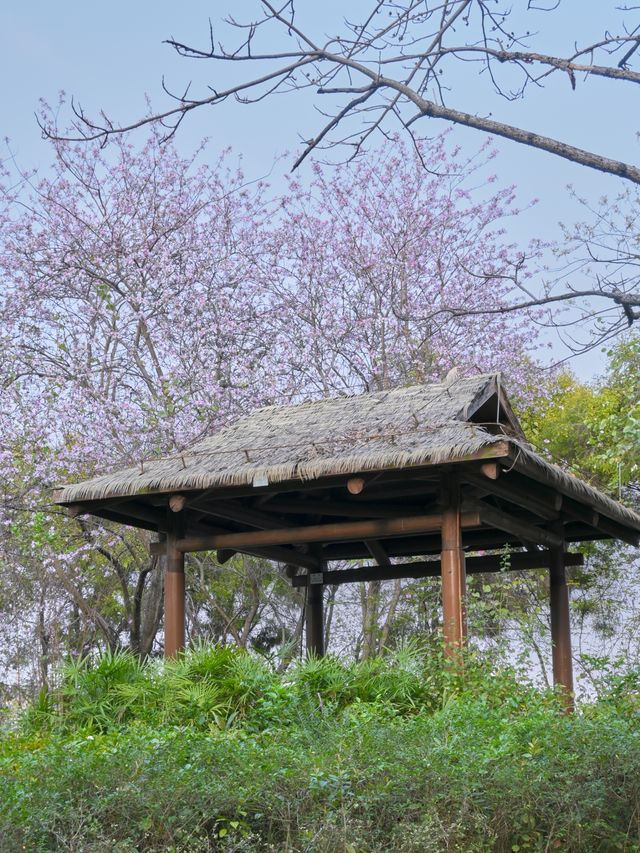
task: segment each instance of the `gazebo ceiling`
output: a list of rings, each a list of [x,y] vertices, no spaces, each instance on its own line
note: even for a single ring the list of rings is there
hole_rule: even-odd
[[[460,483],[466,521],[461,538],[467,551],[505,546],[551,547],[558,542],[557,523],[563,523],[566,542],[615,537],[637,545],[640,516],[534,453],[526,442],[497,374],[461,379],[450,385],[424,385],[281,407],[264,407],[182,452],[58,490],[54,499],[75,514],[88,514],[161,532],[172,527],[172,515],[179,513],[189,549],[217,549],[222,557],[237,550],[311,568],[314,562],[304,546],[315,543],[321,546],[324,560],[360,559],[372,553],[367,540],[377,539],[388,557],[436,554],[441,549],[438,521],[442,482],[455,473]]]

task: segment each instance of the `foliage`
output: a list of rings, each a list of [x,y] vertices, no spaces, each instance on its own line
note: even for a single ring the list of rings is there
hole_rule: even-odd
[[[333,659],[303,663],[281,677],[244,651],[204,647],[174,663],[158,669],[126,655],[111,655],[66,674],[63,705],[49,708],[50,726],[31,718],[5,736],[0,753],[0,832],[7,849],[55,850],[398,851],[579,851],[636,849],[640,839],[640,718],[637,705],[638,675],[603,685],[601,698],[573,717],[563,715],[553,694],[538,691],[470,656],[461,674],[416,648],[406,648],[391,662],[348,666]],[[209,681],[219,689],[218,698],[240,713],[223,721],[214,705],[207,707],[205,725],[197,703],[184,704],[184,686],[196,689]],[[155,694],[144,708],[142,686],[124,721],[121,689],[156,680]],[[175,696],[178,678],[185,680]]]
[[[607,353],[608,363],[606,374],[598,381],[589,385],[580,382],[569,372],[559,373],[547,386],[541,385],[522,413],[522,419],[526,434],[540,452],[545,453],[555,461],[569,465],[578,475],[591,481],[598,487],[617,497],[624,490],[630,498],[637,489],[640,452],[640,337],[635,334],[622,339]]]
[[[607,369],[601,378],[588,384],[580,381],[568,371],[560,372],[532,390],[529,399],[518,408],[526,434],[538,452],[562,464],[578,476],[637,510],[639,494],[640,431],[638,427],[640,392],[640,336],[630,334],[617,342],[607,353]],[[587,691],[596,690],[602,668],[609,667],[608,658],[625,660],[627,669],[632,669],[638,653],[638,626],[639,576],[635,550],[616,542],[582,543],[580,549],[585,557],[585,567],[569,570],[573,589],[571,597],[574,648],[581,683]],[[529,574],[518,581],[521,592],[531,591],[527,599],[520,595],[521,611],[518,615],[518,631],[527,630],[530,618],[543,607],[546,614],[546,586]],[[530,647],[539,648],[535,637],[529,636]],[[511,600],[509,610],[511,615],[517,613]],[[537,655],[544,672],[543,656]],[[543,633],[548,634],[548,626],[543,624]]]
[[[97,657],[67,662],[62,670],[58,687],[40,698],[25,717],[26,728],[97,732],[133,722],[159,726],[175,723],[206,730],[215,727],[225,728],[242,720],[247,725],[262,727],[265,720],[296,716],[304,707],[308,713],[320,706],[325,713],[342,710],[356,702],[386,702],[399,712],[409,713],[420,707],[435,707],[444,688],[444,677],[456,682],[455,674],[445,675],[438,652],[427,658],[416,644],[410,643],[398,649],[387,659],[376,658],[357,664],[329,656],[295,664],[283,675],[276,674],[263,657],[255,657],[239,647],[199,645],[174,660],[141,659],[126,650],[116,652],[106,651]]]

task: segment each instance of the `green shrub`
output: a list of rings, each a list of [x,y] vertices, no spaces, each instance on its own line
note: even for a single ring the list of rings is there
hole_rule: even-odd
[[[353,665],[330,659],[308,661],[279,677],[262,662],[239,650],[201,648],[173,662],[138,665],[109,659],[67,670],[60,692],[3,739],[0,751],[0,849],[104,851],[388,851],[640,851],[640,719],[634,699],[637,684],[616,683],[602,699],[570,717],[562,714],[556,697],[518,682],[512,672],[493,673],[480,661],[469,659],[461,673],[415,649],[403,650],[393,659]]]

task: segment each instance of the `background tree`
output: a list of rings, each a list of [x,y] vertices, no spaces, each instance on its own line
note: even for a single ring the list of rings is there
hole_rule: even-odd
[[[566,95],[595,81],[632,90],[640,81],[637,64],[640,29],[634,16],[635,8],[608,3],[598,9],[602,29],[581,40],[574,28],[562,33],[561,3],[539,4],[532,2],[513,7],[484,0],[373,0],[344,19],[330,35],[318,30],[318,23],[292,0],[277,3],[261,0],[241,19],[231,14],[224,24],[211,26],[208,41],[199,46],[171,39],[167,42],[184,58],[212,62],[218,73],[201,96],[191,89],[174,97],[170,107],[123,125],[104,116],[96,120],[76,106],[75,138],[102,140],[148,123],[160,126],[168,139],[192,111],[234,98],[244,105],[301,89],[317,102],[320,126],[300,131],[305,142],[294,168],[309,155],[338,147],[352,158],[368,150],[368,144],[402,129],[413,138],[425,128],[422,119],[435,118],[497,136],[635,183],[640,183],[640,169],[633,163],[620,161],[542,133],[535,127],[522,127],[493,117],[504,114],[507,103],[524,99],[532,88],[538,91],[562,77]],[[492,309],[496,312],[526,311],[537,306],[570,306],[588,317],[588,347],[634,323],[640,315],[640,294],[636,282],[625,275],[576,283],[571,277],[537,282],[532,289],[519,277],[517,265],[510,272],[512,287]],[[465,316],[466,306],[452,298],[446,306],[452,316]],[[612,319],[604,330],[591,320],[604,309]],[[468,91],[481,106],[474,112],[468,111]],[[52,122],[41,121],[46,133],[59,134]],[[428,170],[439,168],[427,155],[423,163]],[[554,312],[549,319],[554,328],[563,325]],[[485,271],[478,267],[471,272],[481,277]]]
[[[281,199],[260,184],[251,185],[223,158],[214,168],[198,167],[194,158],[182,158],[155,133],[139,151],[120,137],[105,149],[58,143],[53,174],[4,190],[0,220],[2,292],[0,307],[2,344],[0,428],[3,501],[3,559],[7,564],[5,602],[20,602],[23,629],[6,637],[19,659],[39,631],[42,665],[67,649],[78,655],[100,646],[126,645],[143,656],[153,651],[161,618],[161,572],[148,553],[150,535],[88,520],[71,522],[50,507],[49,486],[179,449],[257,405],[438,379],[454,361],[469,372],[503,367],[518,383],[531,368],[530,353],[536,338],[516,323],[478,318],[445,322],[424,312],[424,305],[438,306],[451,286],[469,304],[484,305],[502,291],[502,271],[521,253],[505,241],[501,222],[514,212],[513,191],[477,181],[477,167],[491,154],[488,149],[474,161],[446,153],[443,139],[421,147],[449,177],[429,175],[418,167],[420,155],[395,140],[376,162],[346,165],[329,177],[318,168],[312,188],[304,189],[295,180]],[[284,641],[297,646],[302,628],[300,597],[260,560],[239,558],[222,569],[207,557],[189,561],[189,636],[258,645],[267,650]],[[392,615],[403,604],[398,587],[374,590],[342,620],[343,601],[336,596],[326,635],[336,644],[349,644],[343,626],[360,611],[363,625],[360,648],[373,655],[392,633]],[[466,270],[475,262],[494,272],[483,284]]]
[[[574,197],[588,218],[571,225],[562,226],[562,238],[556,251],[562,270],[559,284],[571,299],[567,301],[578,314],[580,323],[557,324],[558,331],[571,351],[578,353],[588,350],[596,343],[604,344],[630,328],[638,318],[640,303],[640,232],[637,213],[640,203],[640,193],[636,187],[627,187],[615,195],[601,197],[594,204],[573,191]]]
[[[419,118],[440,118],[546,151],[569,160],[640,183],[640,170],[631,164],[619,162],[534,132],[478,115],[471,115],[447,104],[459,95],[458,69],[465,68],[462,79],[482,72],[490,91],[509,101],[523,98],[530,88],[542,86],[551,77],[566,76],[572,88],[595,77],[612,82],[640,84],[640,74],[632,68],[640,40],[640,27],[633,25],[632,10],[609,4],[610,25],[590,41],[578,46],[572,33],[566,33],[567,51],[562,55],[537,44],[541,24],[559,10],[560,4],[540,5],[530,2],[521,10],[479,0],[403,0],[396,2],[374,1],[363,10],[358,20],[344,18],[342,32],[332,36],[312,33],[306,26],[303,12],[297,15],[294,0],[277,3],[259,0],[253,17],[241,21],[232,15],[225,21],[238,31],[239,43],[229,48],[217,41],[211,26],[209,43],[204,49],[171,39],[167,42],[182,56],[229,64],[259,66],[258,75],[222,89],[215,89],[198,98],[189,93],[176,97],[176,106],[123,127],[104,119],[98,124],[76,108],[76,129],[87,139],[103,139],[144,124],[162,122],[170,136],[193,109],[222,102],[233,95],[241,102],[249,102],[293,89],[306,88],[318,95],[345,95],[345,104],[327,117],[327,122],[307,143],[296,165],[316,148],[345,143],[357,152],[371,135],[397,125],[409,129]],[[356,126],[347,123],[356,116]]]
[[[307,187],[294,179],[281,202],[281,215],[265,266],[265,281],[274,301],[276,323],[286,316],[287,326],[272,334],[284,372],[283,387],[292,382],[291,393],[329,394],[382,389],[413,382],[438,381],[455,363],[471,372],[506,371],[514,387],[527,383],[538,338],[536,331],[526,328],[524,318],[496,315],[488,322],[483,312],[506,298],[509,271],[518,264],[523,282],[535,273],[542,249],[536,240],[526,247],[512,245],[505,240],[505,221],[519,212],[513,187],[494,188],[495,177],[481,177],[496,154],[487,143],[473,158],[466,158],[458,148],[449,154],[446,136],[413,147],[394,137],[374,158],[326,169],[316,164],[313,179]],[[468,314],[451,316],[450,304],[466,305]],[[435,175],[420,168],[425,157],[436,167]],[[479,267],[485,272],[481,281],[472,271]]]
[[[2,346],[0,439],[5,528],[4,560],[12,566],[11,578],[31,584],[21,597],[7,589],[7,600],[41,602],[26,636],[20,631],[13,640],[28,639],[36,624],[41,637],[50,634],[54,611],[59,645],[81,654],[98,643],[112,648],[124,643],[143,656],[152,650],[162,613],[162,575],[155,558],[149,558],[149,535],[86,521],[71,523],[52,512],[48,487],[60,481],[88,476],[104,468],[136,464],[144,457],[173,451],[258,402],[268,400],[273,386],[262,366],[269,341],[256,322],[264,309],[254,275],[264,213],[263,187],[247,187],[240,171],[221,160],[214,168],[198,167],[152,136],[141,150],[121,140],[107,151],[58,145],[52,174],[40,181],[33,175],[3,193],[0,268],[4,286],[0,303]]]
[[[638,424],[640,361],[640,339],[635,335],[622,338],[607,354],[607,371],[602,377],[589,383],[581,382],[568,371],[552,376],[545,382],[538,381],[536,390],[520,410],[524,430],[537,452],[560,464],[596,487],[637,510],[639,506],[639,485],[640,432]],[[616,662],[626,668],[633,666],[640,650],[637,639],[640,622],[640,573],[635,549],[617,543],[601,542],[581,545],[586,565],[571,570],[574,653],[577,669],[588,689],[593,690],[602,669]],[[508,579],[488,578],[472,583],[478,620],[477,631],[483,624],[495,633],[494,639],[499,643],[501,638],[514,645],[522,636],[544,673],[549,631],[546,603],[546,578],[531,573]],[[515,616],[517,625],[515,631],[508,628]],[[495,605],[501,598],[505,604],[502,608]],[[491,586],[484,595],[484,584]]]

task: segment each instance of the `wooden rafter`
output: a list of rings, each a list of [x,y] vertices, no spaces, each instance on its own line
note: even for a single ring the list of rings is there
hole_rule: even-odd
[[[563,514],[570,519],[584,523],[607,535],[620,540],[637,547],[639,539],[638,535],[618,523],[596,511],[595,509],[567,499],[564,503],[563,508]]]
[[[481,474],[469,473],[465,475],[466,481],[494,495],[502,498],[533,513],[537,516],[546,520],[554,520],[558,518],[562,503],[562,496],[549,490],[547,495],[541,489],[537,495],[536,490],[530,487],[524,488],[519,485],[507,481],[505,476],[495,479]]]
[[[166,530],[168,526],[165,515],[162,511],[137,501],[129,500],[126,504],[122,501],[107,503],[96,508],[87,504],[74,504],[67,507],[70,517],[76,517],[87,514],[93,514],[111,520],[123,522],[134,520],[138,522],[146,522],[148,529],[157,529]],[[136,526],[146,526],[141,523]]]
[[[414,536],[383,540],[382,544],[389,556],[396,557],[420,556],[440,553],[441,547],[440,531],[422,536]],[[463,531],[463,545],[465,549],[473,551],[500,548],[507,542],[519,547],[520,541],[517,537],[498,531],[483,529],[465,529]],[[332,543],[326,546],[324,550],[325,559],[329,562],[333,561],[368,558],[369,554],[364,542],[354,542]]]
[[[377,565],[381,567],[385,567],[390,565],[390,560],[388,554],[378,540],[369,539],[364,541],[365,546],[371,555],[376,561]]]
[[[532,543],[550,547],[559,547],[562,541],[561,537],[557,534],[515,517],[508,513],[484,503],[484,502],[469,502],[469,509],[479,513],[482,523],[518,537],[524,543]]]
[[[197,506],[196,512],[216,518],[236,522],[260,529],[276,529],[283,526],[283,519],[266,512],[250,508],[233,501],[219,501]]]

